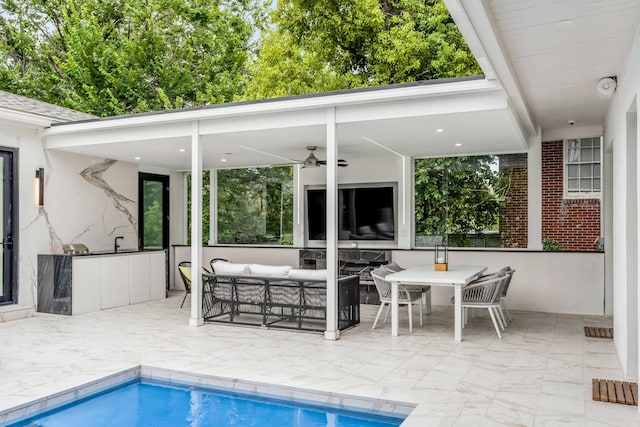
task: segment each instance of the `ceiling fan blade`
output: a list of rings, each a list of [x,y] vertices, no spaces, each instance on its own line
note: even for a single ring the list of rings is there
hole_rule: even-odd
[[[342,159],[338,159],[337,162],[337,166],[342,167],[346,167],[348,166],[348,162],[346,160]],[[322,165],[326,165],[327,161],[325,160],[318,160],[317,163]]]

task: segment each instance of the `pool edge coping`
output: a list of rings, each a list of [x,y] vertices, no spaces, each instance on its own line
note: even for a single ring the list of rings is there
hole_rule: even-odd
[[[73,387],[0,411],[0,425],[13,424],[29,418],[40,412],[52,410],[128,382],[138,380],[151,380],[197,387],[212,388],[243,395],[277,399],[286,402],[329,407],[342,410],[362,412],[389,417],[406,419],[418,405],[412,403],[358,396],[342,393],[338,393],[225,377],[208,374],[142,365],[138,365],[77,386]]]

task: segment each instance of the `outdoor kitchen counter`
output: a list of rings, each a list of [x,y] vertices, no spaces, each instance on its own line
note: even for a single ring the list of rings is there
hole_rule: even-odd
[[[119,250],[117,253],[113,251],[98,251],[81,254],[38,254],[38,260],[37,311],[45,313],[73,315],[144,302],[166,297],[167,274],[166,269],[166,250],[153,250],[137,251]]]

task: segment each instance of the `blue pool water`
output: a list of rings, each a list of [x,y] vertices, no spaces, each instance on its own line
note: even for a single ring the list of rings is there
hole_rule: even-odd
[[[229,426],[248,427],[383,427],[399,426],[403,420],[398,418],[384,417],[362,413],[308,405],[302,405],[256,397],[242,396],[216,390],[170,385],[143,380],[124,385],[15,424],[9,427],[72,427],[76,426],[107,427],[170,427],[188,426],[193,427],[225,427]]]

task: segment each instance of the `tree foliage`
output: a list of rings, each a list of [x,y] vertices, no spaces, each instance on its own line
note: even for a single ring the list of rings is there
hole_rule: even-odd
[[[100,116],[105,116],[208,104],[229,101],[242,90],[246,75],[246,62],[251,52],[254,33],[263,23],[265,9],[262,1],[256,0],[0,0],[0,87],[5,90]]]
[[[452,246],[473,246],[469,234],[479,234],[497,229],[499,210],[504,204],[504,198],[509,186],[509,178],[495,170],[497,163],[496,156],[465,156],[456,157],[417,159],[415,163],[415,187],[416,235],[441,236]]]
[[[255,99],[327,91],[331,90],[480,74],[480,69],[441,0],[290,0],[279,2],[271,16],[274,26],[265,36],[258,56],[251,66],[252,81],[248,83],[244,99]]]
[[[218,211],[218,243],[275,243],[292,245],[293,241],[293,166],[284,167],[229,169],[218,171],[217,189],[218,206],[222,207]]]

